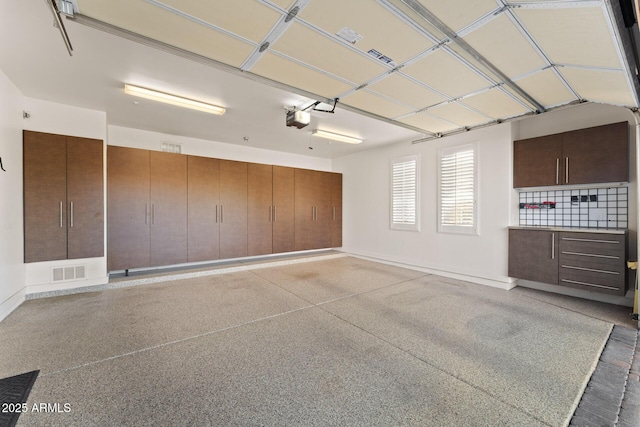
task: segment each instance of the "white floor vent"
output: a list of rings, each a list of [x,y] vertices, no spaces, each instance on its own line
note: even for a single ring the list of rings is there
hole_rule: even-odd
[[[85,278],[85,265],[80,265],[78,266],[56,267],[52,268],[52,276],[53,282],[62,281],[79,280]]]

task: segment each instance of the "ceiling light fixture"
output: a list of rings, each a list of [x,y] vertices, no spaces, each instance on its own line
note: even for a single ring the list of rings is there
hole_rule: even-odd
[[[184,98],[179,96],[144,88],[128,84],[125,84],[125,93],[136,96],[173,105],[218,115],[225,114],[226,108],[190,99]]]
[[[342,142],[353,144],[359,144],[363,142],[363,140],[358,138],[353,137],[335,133],[325,131],[317,129],[317,130],[312,131],[312,135],[315,136],[337,141]]]

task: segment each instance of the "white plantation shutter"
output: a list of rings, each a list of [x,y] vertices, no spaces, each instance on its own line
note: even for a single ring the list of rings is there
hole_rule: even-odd
[[[416,156],[410,156],[392,160],[392,186],[391,227],[393,229],[418,230],[418,157]]]
[[[440,195],[439,214],[439,231],[445,231],[467,233],[475,233],[477,229],[476,201],[477,189],[476,150],[475,146],[464,146],[441,151],[439,167],[440,181],[439,191]]]

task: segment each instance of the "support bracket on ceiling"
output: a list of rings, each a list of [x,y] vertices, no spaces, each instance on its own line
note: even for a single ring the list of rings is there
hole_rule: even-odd
[[[54,26],[59,29],[60,32],[68,52],[71,57],[72,55],[73,48],[72,46],[65,27],[60,15],[62,12],[58,9],[58,5],[56,0],[46,0],[51,10],[54,17]],[[62,2],[65,6],[69,2],[64,1]],[[64,14],[68,14],[66,10]]]
[[[334,98],[333,101],[333,106],[331,110],[317,108],[318,105],[322,103],[322,101],[317,101],[306,107],[300,110],[302,111],[306,111],[310,109],[314,111],[316,111],[328,113],[334,113],[335,111],[336,106],[339,100],[339,98]]]

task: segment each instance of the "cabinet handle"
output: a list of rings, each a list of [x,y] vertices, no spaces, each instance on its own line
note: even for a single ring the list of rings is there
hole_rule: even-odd
[[[60,228],[63,228],[63,201],[60,201],[59,206],[59,214]]]
[[[565,160],[565,183],[569,183],[569,157],[566,157]]]
[[[269,222],[273,222],[273,219],[272,206],[269,206]]]
[[[72,202],[70,202],[70,227],[73,228],[74,226],[74,203]]]
[[[552,237],[551,252],[551,259],[555,259],[555,233],[552,233]]]
[[[559,184],[559,158],[557,158],[556,161],[556,176],[555,183],[558,184]]]
[[[215,222],[217,224],[219,221],[218,210],[218,206],[216,203],[216,209],[215,207],[216,211]]]
[[[585,242],[598,243],[599,243],[621,244],[620,243],[619,241],[605,240],[592,239],[576,238],[563,237],[562,240],[569,241]]]
[[[570,283],[575,284],[593,287],[612,290],[619,291],[620,289],[621,288],[616,287],[590,283],[587,282],[577,281],[566,279],[561,279],[562,282]]]
[[[333,219],[331,220],[335,221],[336,219],[336,209],[334,205],[333,210]]]

